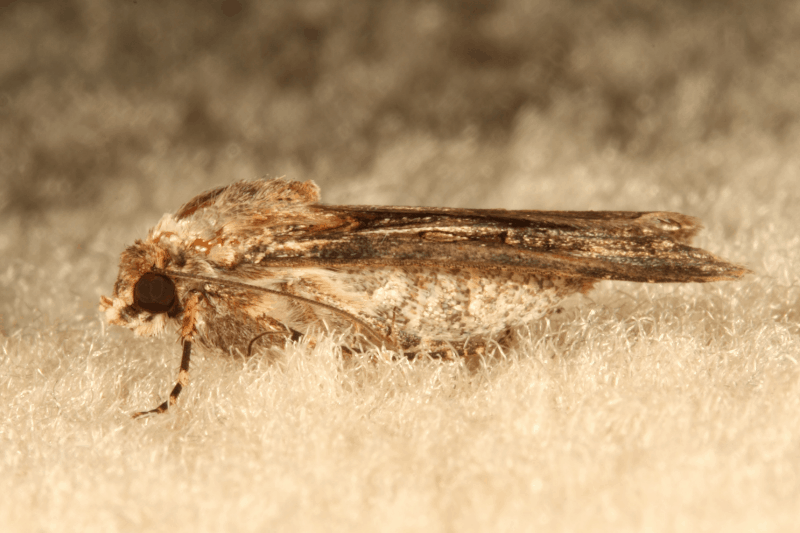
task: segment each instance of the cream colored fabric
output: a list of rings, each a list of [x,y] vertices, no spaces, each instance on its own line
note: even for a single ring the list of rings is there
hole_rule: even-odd
[[[770,12],[686,11],[677,4],[623,26],[607,23],[621,12],[561,13],[561,3],[506,2],[469,28],[506,51],[518,40],[531,63],[484,63],[450,54],[447,40],[465,20],[437,5],[411,3],[339,19],[321,3],[304,3],[303,19],[331,28],[318,54],[321,73],[310,88],[272,80],[259,47],[251,70],[235,70],[239,44],[271,39],[277,23],[213,42],[201,37],[221,23],[195,6],[157,9],[148,2],[75,2],[75,34],[60,30],[64,12],[21,1],[0,8],[2,73],[0,108],[0,531],[348,531],[486,532],[491,531],[797,531],[800,515],[800,147],[796,5],[777,2]],[[267,175],[319,182],[324,202],[524,209],[671,210],[699,217],[707,225],[695,244],[755,271],[738,283],[655,286],[605,282],[588,295],[570,298],[561,311],[521,332],[515,347],[475,371],[453,362],[395,360],[374,352],[343,359],[334,341],[290,346],[275,362],[260,356],[245,363],[198,351],[192,358],[189,385],[168,415],[132,421],[129,414],[166,400],[177,373],[181,350],[174,336],[146,340],[103,324],[97,308],[100,294],[110,294],[120,251],[167,213],[207,187]],[[495,100],[513,104],[516,91],[547,87],[546,102],[533,99],[502,124],[438,128],[438,119],[452,121]],[[375,50],[354,62],[346,53],[363,20],[375,25]],[[430,104],[413,90],[440,69],[450,69],[431,86],[444,96]],[[415,61],[436,61],[439,67],[417,74]],[[616,89],[628,105],[609,106]],[[385,111],[377,129],[368,118]]]

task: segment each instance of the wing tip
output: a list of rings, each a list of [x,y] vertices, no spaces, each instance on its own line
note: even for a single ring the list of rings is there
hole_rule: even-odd
[[[729,263],[724,263],[724,270],[717,275],[709,277],[706,281],[712,282],[721,281],[735,281],[740,279],[746,275],[755,273],[753,271],[741,265]]]

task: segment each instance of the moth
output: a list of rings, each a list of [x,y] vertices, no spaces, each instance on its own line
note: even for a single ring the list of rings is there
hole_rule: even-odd
[[[134,414],[162,413],[172,406],[187,383],[192,345],[239,354],[330,331],[342,332],[345,346],[356,350],[373,344],[411,357],[424,353],[446,357],[482,353],[487,344],[502,338],[508,330],[543,317],[569,294],[588,291],[599,280],[621,280],[651,283],[733,281],[749,271],[688,244],[701,227],[698,219],[671,212],[611,212],[525,211],[378,206],[336,206],[319,204],[320,190],[313,181],[299,182],[282,179],[243,181],[205,192],[190,200],[174,214],[165,214],[144,240],[138,240],[123,252],[112,298],[101,297],[100,308],[109,323],[126,327],[142,337],[159,334],[169,327],[178,331],[183,350],[177,382],[166,401],[152,410]]]

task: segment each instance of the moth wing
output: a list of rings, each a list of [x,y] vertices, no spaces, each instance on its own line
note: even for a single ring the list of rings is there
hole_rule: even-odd
[[[682,214],[666,212],[611,212],[523,211],[367,206],[307,206],[313,214],[308,225],[271,228],[273,242],[259,253],[260,266],[333,266],[348,267],[423,266],[429,268],[469,268],[481,270],[499,269],[538,272],[546,275],[645,282],[705,282],[737,279],[749,270],[727,262],[706,251],[689,245],[692,237],[702,228],[698,220]]]

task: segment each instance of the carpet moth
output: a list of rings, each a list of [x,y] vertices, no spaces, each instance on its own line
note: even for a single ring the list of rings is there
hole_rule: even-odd
[[[330,330],[344,332],[346,345],[353,350],[366,345],[381,346],[412,357],[424,353],[441,356],[477,354],[510,329],[543,317],[570,293],[587,291],[600,279],[646,282],[706,282],[737,279],[749,271],[688,244],[701,227],[696,218],[669,212],[605,212],[523,211],[377,206],[332,206],[320,204],[319,188],[314,183],[274,179],[238,182],[199,194],[173,214],[165,214],[144,240],[138,240],[121,254],[119,275],[111,298],[101,297],[100,307],[109,323],[126,327],[138,335],[155,336],[170,326],[176,329],[184,347],[178,378],[168,400],[155,409],[134,415],[165,412],[187,384],[192,344],[248,356],[255,347],[268,346]]]

